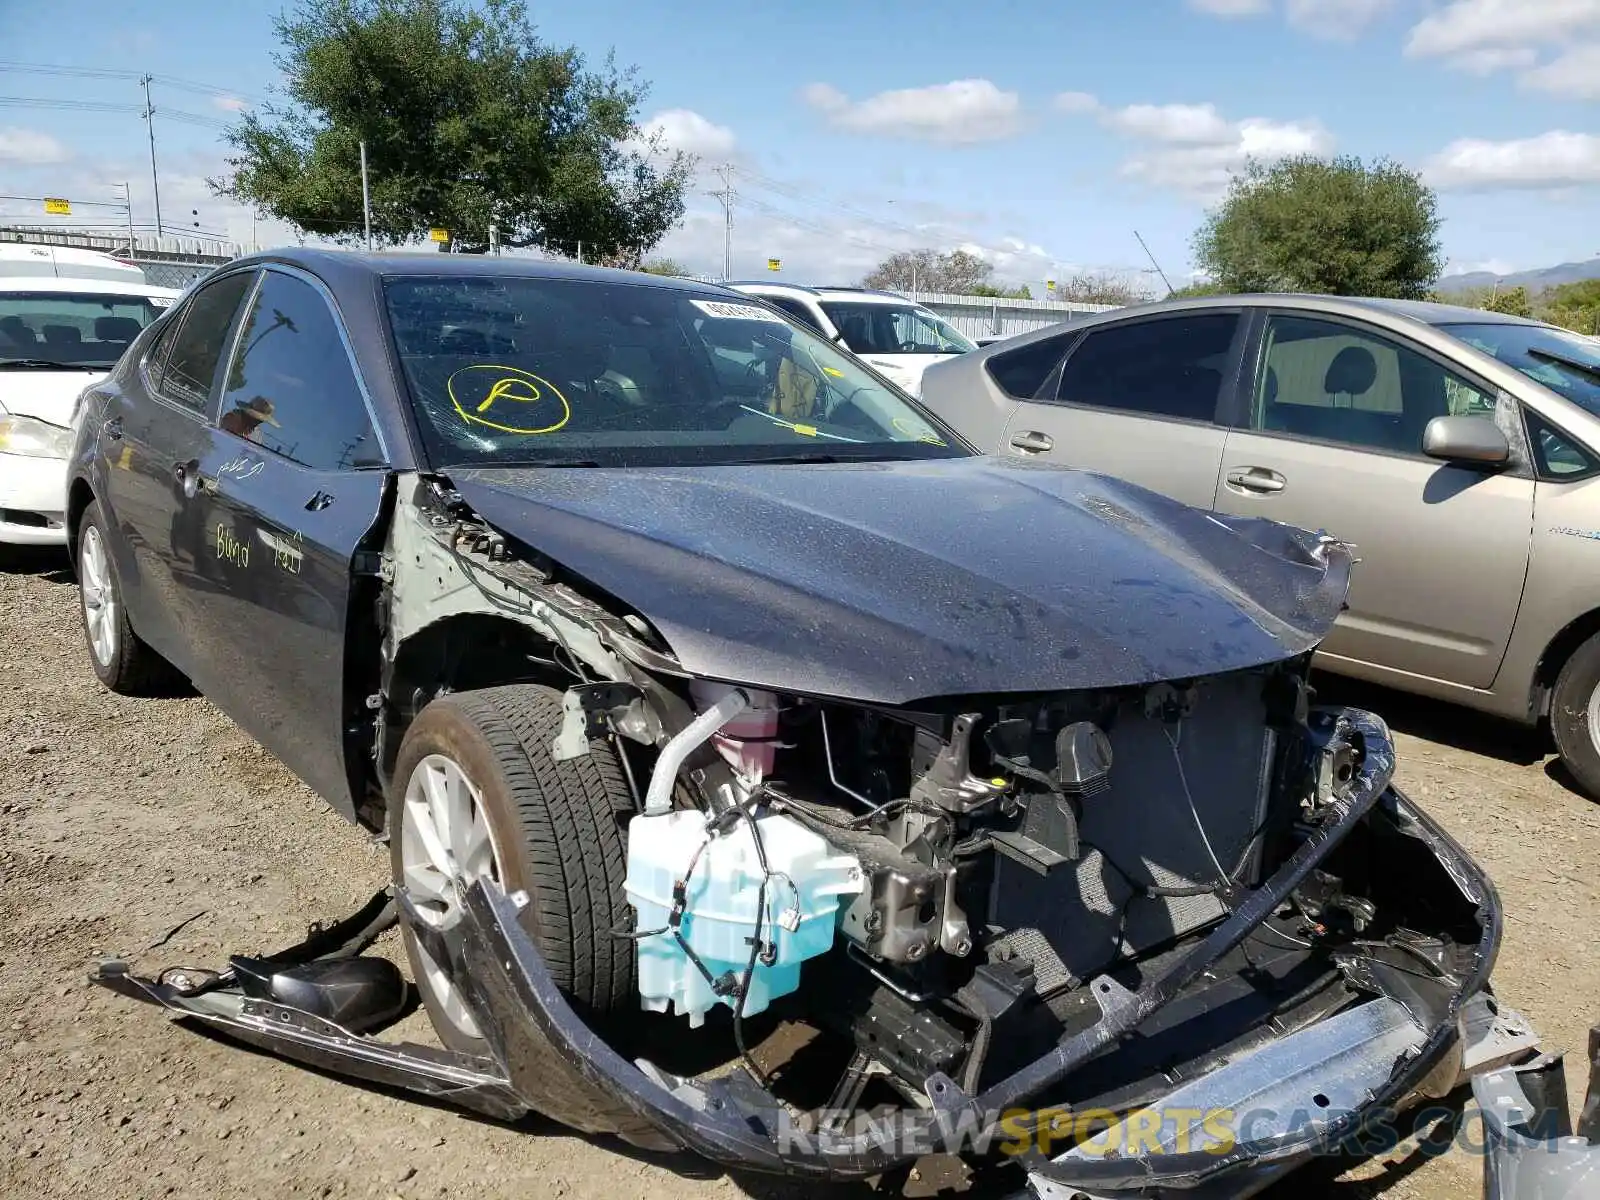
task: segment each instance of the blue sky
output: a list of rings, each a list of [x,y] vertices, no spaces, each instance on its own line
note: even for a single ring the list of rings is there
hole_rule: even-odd
[[[735,186],[735,274],[762,274],[767,257],[781,257],[788,280],[845,283],[897,248],[966,245],[993,260],[1000,276],[1024,283],[1100,269],[1151,281],[1135,229],[1173,279],[1188,278],[1190,234],[1247,152],[1268,158],[1302,150],[1393,157],[1420,169],[1439,189],[1451,268],[1505,271],[1600,256],[1600,0],[1001,0],[917,3],[585,0],[585,4],[530,5],[545,38],[637,66],[653,86],[640,117],[675,145],[700,155],[703,167],[684,226],[660,248],[700,272],[720,269],[723,223],[709,167],[731,162]],[[127,180],[138,221],[151,220],[150,175],[139,84],[115,72],[152,73],[164,219],[250,239],[251,215],[208,194],[204,181],[224,168],[217,123],[274,88],[272,3],[142,3],[77,0],[67,7],[0,0],[0,59],[111,72],[94,78],[0,69],[0,96],[130,106],[120,112],[0,104],[0,193],[107,199]],[[0,213],[37,215],[38,205],[0,200]],[[285,240],[286,229],[262,222],[259,240]]]

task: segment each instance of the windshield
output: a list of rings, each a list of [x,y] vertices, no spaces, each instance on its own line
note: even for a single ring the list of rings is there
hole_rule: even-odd
[[[1451,335],[1496,358],[1596,415],[1600,415],[1600,344],[1571,332],[1551,326],[1501,323],[1442,325]]]
[[[849,349],[858,354],[959,354],[975,349],[975,344],[946,322],[931,312],[911,305],[833,301],[823,300],[820,306],[838,330]]]
[[[423,437],[435,465],[679,465],[800,459],[906,459],[966,455],[946,431],[905,396],[872,376],[848,355],[759,304],[730,301],[715,293],[622,282],[522,277],[396,276],[385,279],[385,304]]]
[[[129,344],[162,311],[153,300],[143,297],[87,293],[0,291],[0,368],[7,363],[58,364],[64,368],[107,369],[113,367]]]

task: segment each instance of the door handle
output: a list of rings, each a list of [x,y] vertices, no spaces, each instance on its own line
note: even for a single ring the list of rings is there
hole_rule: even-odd
[[[1011,445],[1015,448],[1030,453],[1043,453],[1052,450],[1054,444],[1053,439],[1047,435],[1036,431],[1023,431],[1011,437]]]
[[[334,502],[334,495],[322,490],[317,490],[304,506],[307,511],[315,512],[324,510]]]
[[[109,440],[120,441],[123,437],[123,419],[118,416],[107,419],[102,426],[102,432]]]
[[[1234,490],[1263,494],[1282,492],[1286,487],[1286,478],[1281,474],[1267,468],[1251,466],[1237,469],[1229,472],[1226,477],[1226,484]]]

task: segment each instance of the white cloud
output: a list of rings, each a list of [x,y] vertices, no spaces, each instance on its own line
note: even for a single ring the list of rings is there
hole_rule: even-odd
[[[1097,111],[1100,106],[1098,99],[1093,95],[1085,92],[1070,91],[1058,94],[1053,101],[1054,108],[1058,111],[1066,113],[1084,113]]]
[[[1286,0],[1286,15],[1290,24],[1318,37],[1334,40],[1346,40],[1355,38],[1391,8],[1394,0]]]
[[[1284,122],[1259,117],[1228,121],[1213,104],[1139,104],[1110,109],[1085,93],[1068,93],[1055,99],[1056,109],[1072,113],[1096,113],[1104,126],[1145,145],[1121,164],[1120,171],[1125,176],[1202,198],[1212,198],[1225,189],[1229,180],[1252,159],[1269,162],[1300,154],[1327,154],[1333,147],[1332,137],[1321,125],[1310,121]]]
[[[1424,174],[1430,184],[1439,188],[1487,190],[1500,189],[1545,189],[1600,184],[1600,136],[1556,130],[1531,138],[1497,142],[1480,139],[1461,139],[1451,143],[1424,165]]]
[[[1008,138],[1020,129],[1021,104],[1018,93],[1003,91],[988,79],[965,79],[925,87],[885,91],[856,102],[844,93],[828,83],[812,83],[801,91],[803,101],[826,116],[834,126],[856,132],[946,143],[970,143]]]
[[[1442,278],[1447,279],[1453,276],[1483,273],[1499,276],[1511,274],[1518,269],[1515,263],[1502,259],[1489,259],[1481,261],[1461,261],[1451,260],[1445,267]]]
[[[1206,14],[1230,18],[1264,14],[1271,10],[1271,0],[1188,0],[1189,7]]]
[[[1455,0],[1430,13],[1413,27],[1406,48],[1409,54],[1420,57],[1451,57],[1485,49],[1534,45],[1563,40],[1580,33],[1600,29],[1600,0]]]
[[[1134,137],[1172,143],[1220,144],[1230,140],[1231,127],[1212,104],[1192,105],[1181,104],[1151,105],[1140,104],[1106,113],[1105,121],[1112,128]]]
[[[1284,0],[1284,15],[1291,25],[1320,38],[1343,40],[1358,36],[1369,25],[1392,7],[1395,0]],[[1275,0],[1188,0],[1189,7],[1206,14],[1229,19],[1264,15],[1273,11]]]
[[[1444,59],[1450,65],[1479,74],[1516,69],[1523,86],[1573,98],[1600,99],[1600,0],[1455,0],[1428,14],[1411,29],[1405,52],[1412,57]],[[1546,53],[1555,56],[1542,62]]]
[[[220,95],[212,98],[211,104],[219,110],[230,113],[240,113],[250,107],[248,102],[238,97],[229,95]]]
[[[668,152],[680,151],[699,158],[724,158],[735,150],[736,139],[732,129],[714,123],[695,111],[684,109],[670,109],[656,114],[642,123],[635,145],[642,149],[652,148]]]
[[[1520,79],[1526,86],[1558,95],[1580,99],[1600,99],[1600,40],[1571,48],[1546,64],[1525,72]]]
[[[27,165],[42,165],[63,162],[69,157],[68,151],[56,138],[41,132],[15,127],[0,128],[0,162],[9,162]]]

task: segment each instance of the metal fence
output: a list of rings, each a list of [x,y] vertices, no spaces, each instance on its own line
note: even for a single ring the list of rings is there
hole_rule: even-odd
[[[235,243],[206,238],[130,235],[119,231],[85,232],[23,226],[0,227],[0,242],[23,243],[99,251],[138,266],[150,285],[180,289],[245,252],[245,247]]]
[[[1043,300],[1023,300],[940,293],[904,292],[906,297],[941,315],[961,332],[972,338],[1016,335],[1049,326],[1082,319],[1117,306]]]

